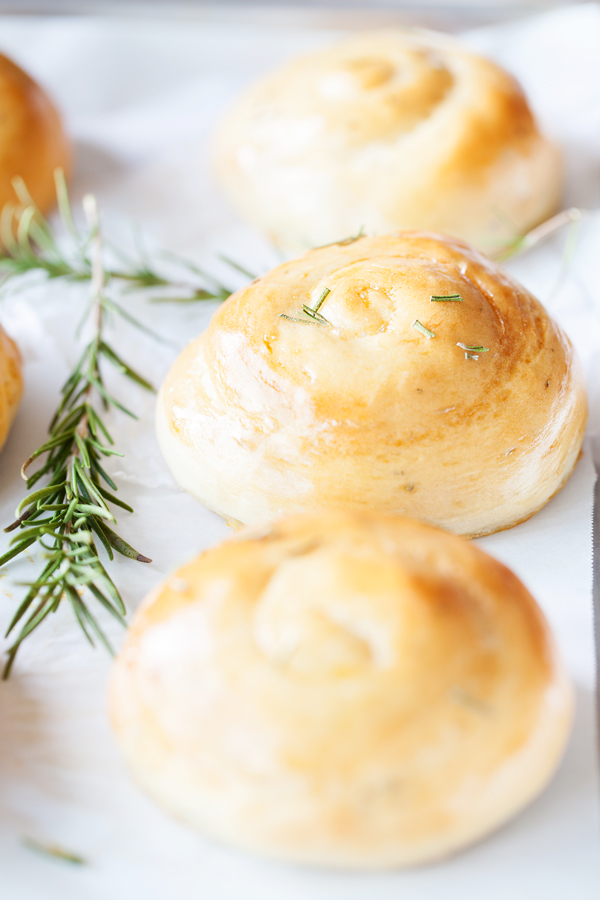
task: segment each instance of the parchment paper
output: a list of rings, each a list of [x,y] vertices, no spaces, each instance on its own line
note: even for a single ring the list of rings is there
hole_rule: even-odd
[[[87,646],[67,609],[62,610],[22,647],[11,682],[0,686],[0,900],[132,900],[241,900],[345,900],[459,898],[546,900],[596,900],[600,890],[600,815],[593,701],[594,667],[591,592],[591,516],[594,473],[589,444],[568,485],[536,517],[512,530],[478,541],[481,546],[513,567],[546,610],[576,685],[578,702],[574,733],[561,769],[544,795],[493,837],[448,862],[415,871],[364,876],[295,869],[250,858],[204,840],[162,814],[131,782],[111,738],[105,714],[106,653]],[[104,212],[104,230],[120,245],[134,249],[130,223],[140,224],[151,255],[159,245],[183,253],[239,285],[216,256],[223,251],[258,273],[279,261],[267,244],[237,220],[212,183],[207,166],[208,139],[217,115],[243,84],[299,50],[331,40],[332,33],[310,30],[210,24],[81,19],[0,19],[0,46],[48,86],[64,111],[79,155],[72,196],[94,190]],[[497,58],[522,80],[547,131],[564,146],[568,166],[567,203],[598,210],[600,202],[600,8],[589,4],[466,36],[472,45]],[[123,497],[137,512],[119,516],[120,531],[132,544],[155,560],[150,567],[119,559],[111,568],[131,611],[154,583],[182,561],[227,535],[224,523],[178,490],[162,461],[153,436],[153,397],[114,379],[114,390],[140,414],[138,423],[116,414],[110,424],[126,457],[113,464]],[[32,284],[2,299],[0,317],[20,345],[26,362],[26,395],[0,464],[0,522],[8,524],[23,492],[19,464],[43,439],[49,416],[76,352],[71,335],[87,300],[80,287]],[[600,244],[600,212],[583,221],[572,256],[564,258],[565,234],[508,265],[564,325],[580,352],[590,381],[591,433],[599,429],[600,292],[597,265]],[[127,358],[157,385],[178,349],[206,325],[214,307],[153,306],[132,297],[127,306],[173,342],[163,346],[118,322],[113,341]],[[0,579],[0,625],[7,623],[35,566],[32,558],[13,563]],[[22,844],[26,837],[82,854],[89,864],[76,868],[33,853]],[[102,620],[117,646],[121,638],[117,624]]]

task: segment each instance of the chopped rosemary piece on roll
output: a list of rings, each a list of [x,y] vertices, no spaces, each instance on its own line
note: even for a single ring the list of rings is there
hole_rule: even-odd
[[[465,351],[465,359],[471,359],[478,360],[478,354],[480,353],[489,352],[489,348],[486,348],[482,346],[468,346],[461,342],[457,342],[457,346]]]
[[[422,324],[418,319],[415,319],[411,327],[414,328],[424,335],[428,340],[435,337],[435,333]]]
[[[472,346],[466,345],[461,342],[457,342],[457,346],[462,349],[466,351],[477,352],[489,352],[489,348],[486,348],[482,346]]]
[[[302,304],[302,309],[298,312],[296,316],[291,316],[284,314],[280,314],[280,317],[292,322],[299,323],[309,324],[313,322],[318,324],[331,326],[331,324],[319,311],[325,300],[330,293],[330,289],[324,288],[314,307],[311,307],[306,304]],[[303,314],[306,318],[301,318]]]

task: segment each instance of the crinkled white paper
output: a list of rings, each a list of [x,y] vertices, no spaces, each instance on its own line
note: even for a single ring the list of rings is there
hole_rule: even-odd
[[[600,816],[594,709],[591,516],[594,472],[588,445],[568,486],[534,518],[512,530],[483,539],[478,544],[513,567],[544,607],[576,684],[578,708],[572,741],[556,778],[542,797],[487,841],[436,867],[401,873],[362,875],[307,871],[256,860],[209,843],[163,815],[131,783],[113,743],[105,715],[106,654],[87,646],[65,608],[22,647],[11,682],[0,686],[0,900],[196,900],[369,900],[479,898],[490,900],[597,900],[600,889]],[[117,20],[0,19],[0,49],[15,58],[50,88],[65,113],[79,155],[72,195],[95,191],[104,212],[104,229],[118,242],[132,249],[130,222],[141,225],[151,251],[160,246],[181,252],[226,278],[230,274],[216,256],[223,251],[258,273],[278,260],[259,236],[238,222],[213,185],[208,170],[208,139],[218,114],[246,82],[300,50],[331,39],[332,33],[283,28]],[[524,84],[546,130],[564,146],[568,167],[567,203],[598,210],[600,200],[600,8],[588,5],[468,35],[473,46],[501,60]],[[119,414],[110,419],[126,458],[113,462],[122,495],[137,511],[119,517],[120,530],[132,544],[155,560],[150,567],[119,558],[111,568],[131,611],[150,587],[180,562],[226,535],[224,523],[178,490],[159,455],[153,432],[153,397],[114,378],[112,387],[141,417],[136,423]],[[1,320],[19,342],[25,359],[27,393],[0,463],[0,522],[8,523],[24,489],[18,473],[20,463],[43,439],[48,418],[75,354],[71,335],[87,300],[79,287],[54,283],[11,292],[0,307]],[[592,431],[600,426],[600,283],[598,276],[600,211],[582,222],[574,256],[563,259],[564,234],[508,265],[547,305],[576,343],[589,377]],[[180,346],[206,326],[211,308],[155,306],[131,298],[129,308],[173,343],[160,345],[120,322],[113,339],[129,361],[157,385]],[[16,582],[31,579],[35,560],[27,557],[0,573],[0,625],[7,623],[23,590]],[[37,855],[23,846],[23,837],[58,845],[84,856],[89,865],[77,868]],[[105,623],[114,642],[121,640],[117,625]]]

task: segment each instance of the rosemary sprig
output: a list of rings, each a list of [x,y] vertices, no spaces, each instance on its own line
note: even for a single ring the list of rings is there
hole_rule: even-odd
[[[72,281],[90,281],[92,277],[92,262],[90,256],[90,234],[80,235],[73,220],[63,169],[56,169],[55,174],[56,191],[60,215],[68,240],[60,240],[52,225],[37,208],[21,178],[14,178],[13,185],[20,204],[6,204],[0,215],[0,281],[3,285],[10,279],[33,272],[41,273],[49,279],[61,278]],[[172,296],[154,296],[151,302],[169,302],[186,303],[202,301],[223,301],[233,292],[217,279],[192,263],[174,254],[161,253],[164,259],[170,259],[187,277],[171,279],[157,271],[142,253],[139,260],[132,258],[113,246],[113,254],[121,259],[122,266],[105,266],[104,275],[107,284],[114,280],[126,288],[150,290],[167,289],[174,292]],[[235,262],[223,257],[226,263],[246,275],[251,275]]]
[[[411,326],[417,330],[425,336],[428,340],[435,337],[435,333],[422,324],[418,319],[415,319]]]
[[[132,512],[131,507],[113,495],[117,486],[101,465],[105,457],[120,454],[97,408],[117,408],[131,416],[136,417],[108,392],[102,373],[101,361],[111,365],[127,378],[150,391],[153,387],[126,363],[107,343],[104,325],[105,314],[114,305],[107,295],[96,199],[88,195],[83,201],[89,231],[86,240],[90,256],[92,337],[62,389],[60,403],[49,427],[48,439],[24,463],[21,471],[29,492],[16,509],[16,520],[4,530],[17,532],[9,549],[0,559],[0,567],[36,543],[44,550],[46,561],[37,579],[27,585],[29,589],[9,625],[7,636],[21,623],[21,627],[9,650],[3,678],[9,675],[17,652],[23,641],[64,601],[68,602],[86,637],[93,645],[95,636],[110,650],[108,641],[89,607],[89,600],[95,600],[122,624],[126,613],[120,594],[98,557],[95,540],[99,540],[112,560],[115,551],[141,562],[152,562],[135,550],[112,529],[116,521],[109,504]],[[17,239],[22,253],[27,253],[28,235],[35,220],[33,215]],[[27,474],[30,465],[39,458],[44,459],[41,467],[32,475]],[[63,209],[63,217],[69,222],[70,214]],[[35,487],[43,478],[46,482],[43,487]]]

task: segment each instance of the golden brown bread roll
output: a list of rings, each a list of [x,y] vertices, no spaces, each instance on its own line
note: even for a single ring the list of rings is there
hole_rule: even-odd
[[[526,231],[553,213],[559,201],[562,179],[560,154],[539,132],[522,90],[513,78],[495,64],[473,54],[451,38],[431,32],[390,31],[361,34],[293,61],[252,86],[231,109],[217,133],[214,157],[216,174],[234,206],[246,220],[264,230],[275,243],[294,252],[342,238],[364,228],[368,234],[382,234],[401,228],[425,228],[453,234],[491,252],[513,237],[505,222],[511,219],[515,229]]]
[[[111,673],[110,708],[117,739],[139,783],[174,815],[210,836],[259,853],[303,863],[355,867],[401,866],[429,862],[458,850],[489,833],[535,797],[549,780],[563,751],[571,720],[571,692],[540,609],[519,580],[505,567],[464,540],[410,520],[379,515],[331,513],[293,517],[257,533],[250,530],[196,558],[152,592],[134,618],[127,640]]]
[[[21,369],[21,358],[17,346],[0,326],[0,450],[4,445],[12,422],[16,414],[21,397],[23,387]]]
[[[586,399],[580,368],[569,340],[533,296],[483,255],[454,239],[412,231],[320,248],[280,266],[233,296],[219,309],[208,330],[182,352],[162,385],[156,409],[159,443],[171,470],[184,489],[224,517],[250,525],[288,513],[326,507],[402,513],[471,537],[511,527],[535,513],[567,480],[578,458],[586,424]],[[314,310],[320,301],[321,323],[301,311],[303,304]]]
[[[55,204],[54,170],[59,167],[69,171],[71,152],[58,112],[43,89],[7,57],[0,55],[0,210],[6,203],[17,201],[11,181],[16,176],[22,177],[31,196],[42,212]]]

